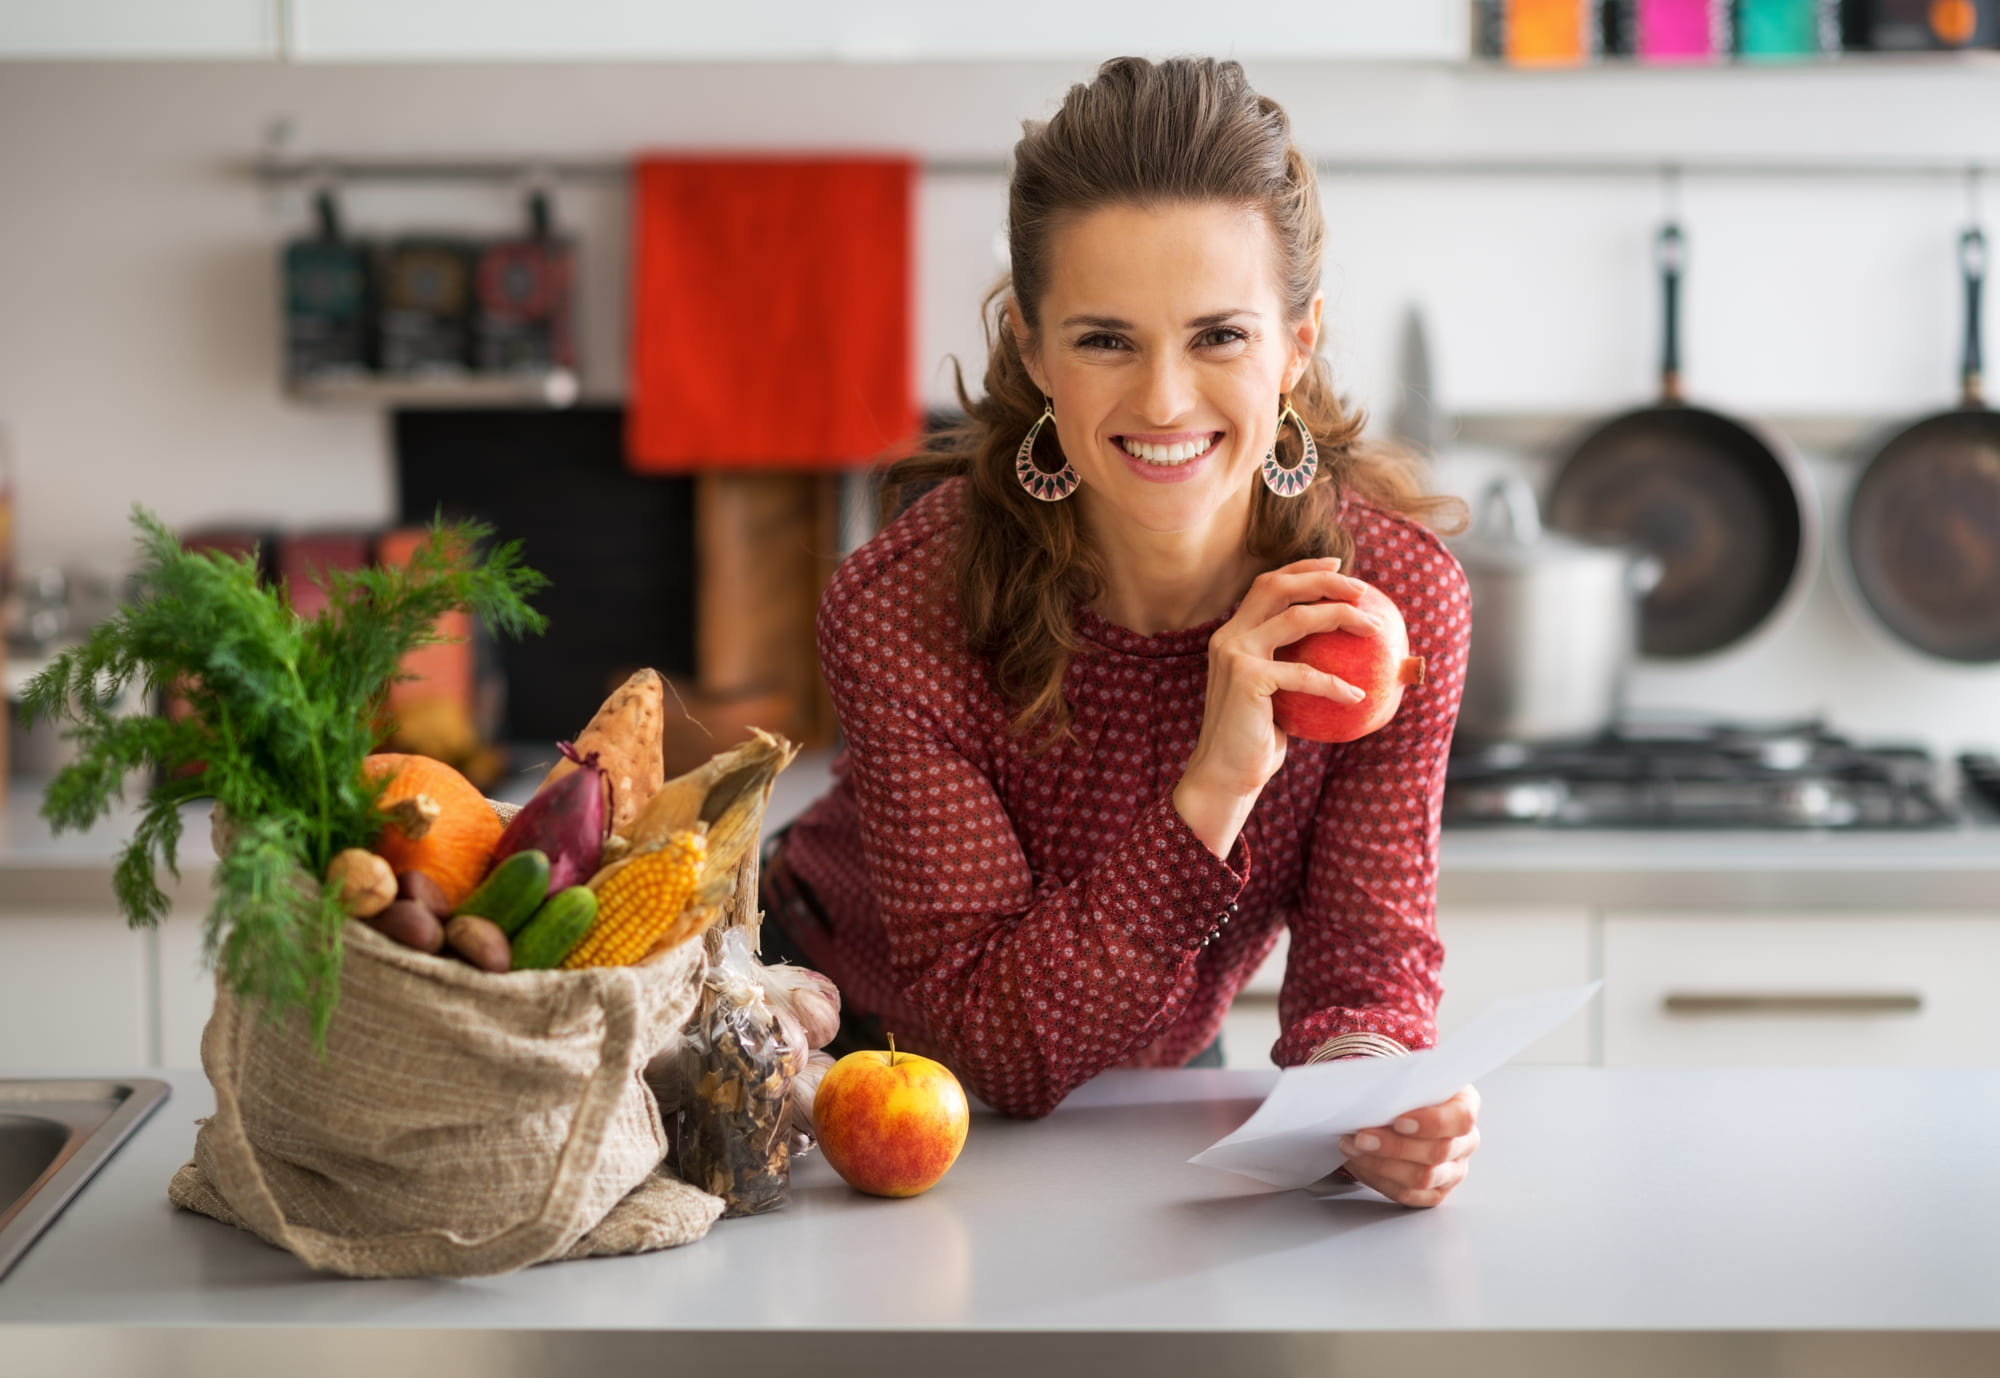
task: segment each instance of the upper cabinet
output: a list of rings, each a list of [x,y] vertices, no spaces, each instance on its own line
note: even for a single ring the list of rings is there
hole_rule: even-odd
[[[127,59],[131,58],[270,59],[281,54],[280,0],[0,0],[0,58]]]
[[[962,4],[949,0],[758,0],[754,3],[663,3],[645,0],[290,0],[290,55],[304,61],[417,60],[849,60],[1076,59],[1141,48],[1155,54],[1199,51],[1247,58],[1459,60],[1470,52],[1469,6],[1461,0],[1280,0],[1220,5],[1204,0],[1017,0],[1005,5]]]

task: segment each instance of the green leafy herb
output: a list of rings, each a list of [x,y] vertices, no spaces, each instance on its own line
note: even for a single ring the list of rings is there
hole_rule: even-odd
[[[366,779],[361,765],[385,734],[385,699],[407,651],[442,640],[435,623],[448,610],[468,611],[501,633],[541,632],[547,620],[526,601],[547,579],[521,564],[518,541],[479,553],[490,526],[437,520],[406,568],[332,572],[325,582],[329,603],[316,619],[291,612],[284,589],[259,586],[254,557],[187,551],[157,518],[135,506],[141,560],[134,599],[28,683],[25,719],[64,721],[81,752],[50,784],[42,812],[57,830],[89,828],[109,811],[129,772],[146,767],[160,772],[112,878],[118,902],[134,927],[155,924],[170,908],[155,874],[161,864],[176,876],[183,803],[213,798],[231,827],[215,874],[216,898],[206,920],[205,950],[219,977],[240,997],[264,1001],[270,1014],[304,1006],[322,1042],[337,996],[343,914],[336,897],[311,887],[338,851],[370,845],[384,823],[377,806],[383,783]],[[172,689],[192,708],[185,718],[119,716],[113,707],[135,679],[149,693]]]

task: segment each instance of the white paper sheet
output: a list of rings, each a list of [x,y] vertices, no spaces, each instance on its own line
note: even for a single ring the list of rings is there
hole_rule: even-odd
[[[1345,1160],[1336,1143],[1341,1135],[1386,1125],[1405,1112],[1441,1102],[1494,1069],[1567,1020],[1597,992],[1602,982],[1507,997],[1497,1000],[1435,1048],[1400,1056],[1355,1059],[1284,1069],[1276,1088],[1240,1128],[1190,1159],[1191,1163],[1224,1169],[1287,1188],[1306,1186],[1339,1168]]]

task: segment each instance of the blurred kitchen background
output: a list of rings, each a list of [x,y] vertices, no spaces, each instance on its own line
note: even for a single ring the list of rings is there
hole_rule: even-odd
[[[260,551],[273,578],[398,554],[434,510],[487,517],[554,578],[547,639],[434,652],[404,706],[414,744],[517,788],[635,664],[669,670],[699,722],[674,749],[695,756],[757,721],[814,747],[784,784],[780,816],[821,789],[836,737],[811,657],[811,609],[832,565],[870,530],[866,435],[885,443],[952,405],[951,357],[979,377],[979,300],[1004,266],[1005,159],[1023,118],[1042,117],[1106,55],[1195,51],[1238,56],[1318,161],[1328,218],[1327,353],[1375,432],[1431,451],[1437,487],[1466,497],[1483,519],[1459,544],[1476,584],[1477,675],[1449,802],[1444,893],[1480,824],[1578,831],[1611,852],[1650,827],[1950,836],[1990,858],[1992,814],[1973,789],[2000,743],[2000,425],[1962,403],[1983,225],[2000,209],[2000,0],[1317,0],[1313,3],[765,3],[754,6],[445,0],[0,0],[0,549],[7,550],[8,689],[115,603],[138,502],[194,541]],[[1606,970],[1606,898],[1501,888],[1458,895],[1493,910],[1491,950],[1558,952],[1542,983]],[[703,313],[758,282],[690,204],[707,195],[769,232],[768,318]],[[14,730],[9,846],[34,848],[32,800],[63,747]],[[1662,411],[1663,257],[1677,265],[1678,384],[1707,431]],[[859,426],[830,406],[813,358],[853,368],[873,407]],[[702,376],[768,331],[794,362]],[[1758,903],[1841,903],[1761,873],[1743,884]],[[1613,1059],[1603,1012],[1556,1060]],[[156,1059],[179,1048],[156,994],[146,1037]],[[1594,428],[1629,411],[1642,429],[1612,453]]]

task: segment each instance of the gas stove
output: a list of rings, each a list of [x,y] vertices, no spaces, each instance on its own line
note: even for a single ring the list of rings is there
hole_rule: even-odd
[[[1938,764],[1925,748],[1901,745],[1858,746],[1814,720],[1763,725],[1689,721],[1629,722],[1596,738],[1571,743],[1493,745],[1453,754],[1448,767],[1443,816],[1446,825],[1525,824],[1564,827],[1907,829],[1952,826],[1960,815],[1938,792]]]

